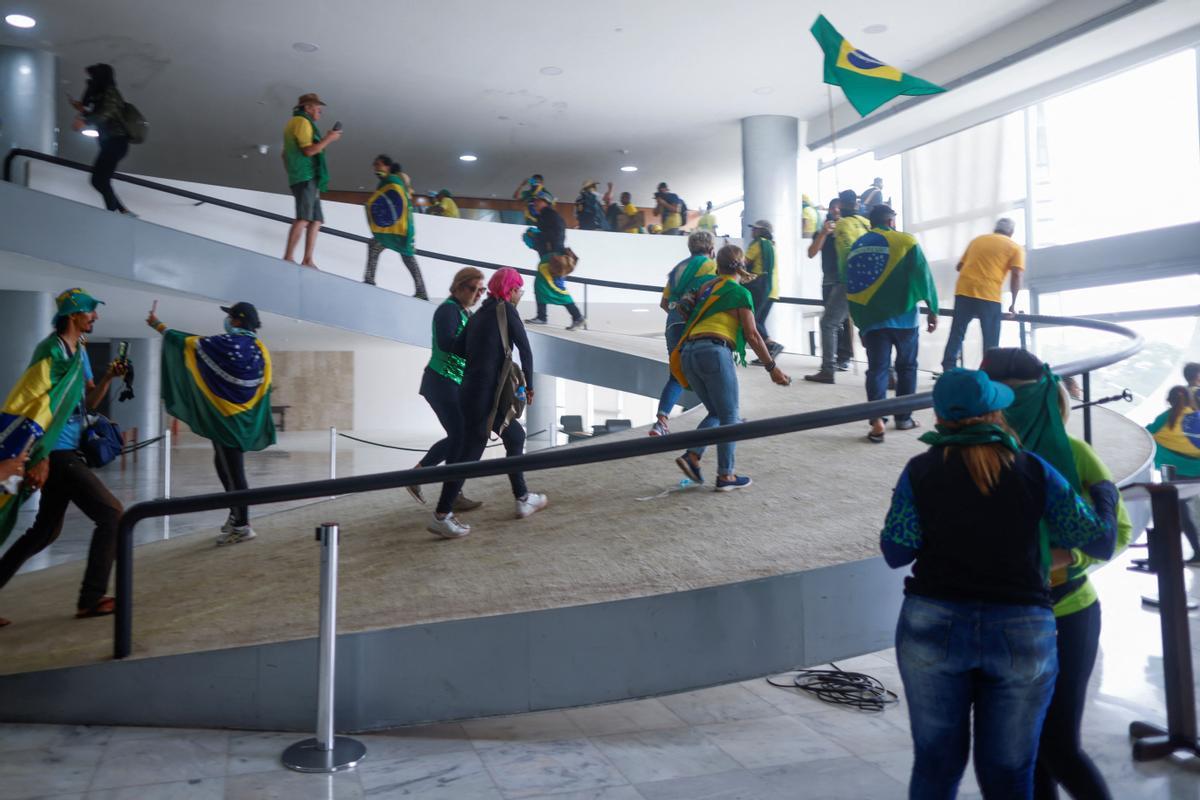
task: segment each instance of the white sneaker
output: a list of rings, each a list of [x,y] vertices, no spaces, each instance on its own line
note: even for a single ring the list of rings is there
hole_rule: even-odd
[[[516,499],[515,504],[515,516],[519,519],[524,519],[545,508],[548,504],[548,499],[546,495],[535,493],[528,493],[524,499]]]
[[[454,539],[464,537],[470,533],[470,526],[460,521],[451,513],[440,519],[435,514],[425,530],[445,539]]]
[[[248,524],[240,526],[231,526],[230,530],[217,537],[216,542],[217,546],[233,545],[256,538],[256,533]]]
[[[235,518],[232,512],[231,512],[219,530],[223,534],[228,534],[232,532],[235,526],[234,523]]]

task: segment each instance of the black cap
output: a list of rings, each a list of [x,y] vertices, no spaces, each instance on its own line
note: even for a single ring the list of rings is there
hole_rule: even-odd
[[[857,208],[858,202],[858,194],[852,190],[844,190],[839,193],[838,199],[842,205],[843,210],[847,210],[847,205],[851,211]]]
[[[221,305],[221,310],[228,314],[232,319],[243,322],[239,327],[249,330],[257,330],[261,327],[261,323],[258,312],[254,305],[248,302],[242,301],[228,307]]]
[[[1035,355],[1020,348],[1007,347],[1003,348],[990,348],[985,353],[980,369],[989,375],[992,380],[1002,381],[1009,380],[1023,381],[1040,379],[1043,373],[1043,362]]]

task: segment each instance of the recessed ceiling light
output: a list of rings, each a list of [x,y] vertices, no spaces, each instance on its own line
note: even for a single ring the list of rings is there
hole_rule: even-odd
[[[635,308],[630,310],[633,313],[648,313],[650,309],[644,308]]]
[[[26,65],[21,65],[18,69],[19,74],[23,75],[27,75],[31,74],[32,70],[30,66]]]
[[[620,166],[620,171],[629,173],[638,171],[638,167],[633,165],[626,165],[621,167]]]
[[[555,76],[560,75],[564,72],[562,68],[555,66],[545,66],[539,69],[540,74],[550,76]]]
[[[888,26],[884,24],[871,24],[862,29],[863,33],[868,34],[880,34],[885,32],[888,30]]]
[[[85,128],[80,132],[85,136],[91,138],[99,138],[99,133],[97,129],[91,128]]]
[[[35,27],[36,23],[35,19],[27,15],[14,13],[15,14],[8,14],[5,18],[5,22],[11,26],[19,28],[26,29]]]
[[[320,49],[318,45],[314,43],[301,41],[293,43],[292,48],[297,51],[303,53],[312,53],[316,52]]]
[[[459,160],[466,162],[473,162],[477,160],[477,156],[472,154],[463,154],[459,156]]]
[[[760,86],[753,90],[754,93],[760,95],[768,95],[772,94],[774,90],[772,86]]]

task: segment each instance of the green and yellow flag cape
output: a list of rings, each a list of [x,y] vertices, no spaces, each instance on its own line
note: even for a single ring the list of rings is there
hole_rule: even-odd
[[[941,87],[885,64],[853,46],[822,15],[817,18],[810,30],[824,52],[824,83],[841,86],[848,101],[864,117],[888,101],[899,95],[928,95],[947,91]]]
[[[12,458],[23,452],[33,439],[28,465],[32,466],[46,458],[56,443],[64,425],[82,401],[86,387],[83,360],[86,356],[84,346],[78,346],[73,354],[68,355],[60,338],[53,333],[36,347],[29,365],[9,394],[0,413],[0,459]],[[13,528],[20,505],[29,497],[30,491],[23,489],[18,495],[0,494],[0,544],[5,541]]]
[[[1171,411],[1167,410],[1147,426],[1157,445],[1155,459],[1156,466],[1171,465],[1176,467],[1178,478],[1191,478],[1200,477],[1200,412],[1191,412],[1182,415],[1175,426],[1170,425]]]
[[[670,369],[672,374],[682,387],[686,389],[691,386],[683,373],[681,356],[682,348],[697,323],[711,314],[745,307],[753,310],[753,300],[749,291],[731,276],[723,275],[712,280],[700,290],[685,330],[676,346],[670,355]],[[734,349],[735,361],[745,367],[746,361],[744,332],[739,325]]]
[[[399,252],[405,255],[413,255],[415,243],[411,197],[407,186],[399,175],[391,174],[382,178],[376,191],[369,196],[365,205],[369,226],[376,240],[385,247]]]
[[[270,409],[270,399],[272,375],[270,355],[266,347],[252,334],[230,334],[202,337],[168,329],[164,335],[162,355],[162,394],[167,413],[187,423],[195,433],[221,445],[247,451],[261,450],[275,443],[275,430]]]
[[[856,326],[865,328],[909,311],[919,302],[924,301],[935,315],[938,310],[937,292],[929,266],[915,238],[909,234],[877,227],[856,240],[852,246],[846,265],[847,296],[851,315]]]

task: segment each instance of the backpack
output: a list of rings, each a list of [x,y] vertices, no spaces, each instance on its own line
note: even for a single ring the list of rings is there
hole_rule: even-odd
[[[565,248],[562,254],[551,255],[549,262],[549,270],[552,276],[556,278],[561,278],[572,273],[576,269],[579,258],[571,248]]]
[[[684,200],[676,195],[680,209],[678,213],[680,214],[681,223],[680,227],[686,227],[688,219],[688,208]]]
[[[142,113],[132,103],[124,102],[121,108],[119,119],[121,125],[124,129],[131,143],[140,144],[145,142],[149,132],[149,124]]]
[[[527,404],[527,399],[524,389],[526,383],[523,371],[512,359],[512,350],[509,338],[506,302],[497,302],[496,307],[501,341],[505,354],[505,359],[500,369],[496,390],[491,412],[488,418],[486,430],[489,436],[492,431],[498,415],[502,418],[494,433],[501,434],[513,420],[521,416]]]

